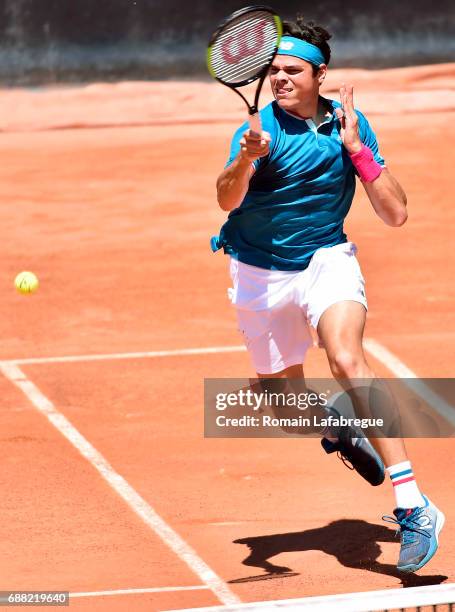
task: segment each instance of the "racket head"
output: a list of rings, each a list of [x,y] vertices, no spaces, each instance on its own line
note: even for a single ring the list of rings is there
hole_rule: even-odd
[[[207,66],[211,75],[220,82],[232,88],[241,87],[264,77],[277,52],[282,33],[282,25],[281,20],[277,13],[267,6],[258,5],[245,7],[233,13],[222,22],[211,36],[207,52]]]

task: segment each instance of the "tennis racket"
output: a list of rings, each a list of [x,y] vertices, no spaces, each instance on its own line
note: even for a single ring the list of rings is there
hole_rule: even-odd
[[[260,93],[269,68],[277,52],[282,33],[282,24],[279,16],[271,9],[265,6],[250,6],[236,11],[220,24],[210,39],[207,54],[207,64],[209,72],[214,78],[234,91],[243,99],[248,107],[250,130],[259,135],[261,131],[261,123],[258,111],[258,105]],[[250,104],[238,88],[249,84],[258,80],[253,104]]]

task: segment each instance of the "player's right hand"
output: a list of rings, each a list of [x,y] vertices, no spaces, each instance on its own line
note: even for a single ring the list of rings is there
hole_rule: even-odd
[[[247,130],[243,135],[240,141],[240,154],[242,158],[252,162],[269,154],[271,138],[270,134],[264,131],[260,134]]]

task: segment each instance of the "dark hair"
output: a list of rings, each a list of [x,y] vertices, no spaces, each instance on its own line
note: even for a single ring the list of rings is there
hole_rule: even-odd
[[[299,14],[296,18],[296,22],[286,21],[283,22],[283,35],[292,36],[306,41],[314,45],[320,49],[328,66],[331,56],[331,49],[327,42],[331,38],[331,34],[327,30],[320,26],[315,25],[314,21],[305,22],[303,16]],[[313,68],[313,73],[316,74],[318,69],[315,65]]]

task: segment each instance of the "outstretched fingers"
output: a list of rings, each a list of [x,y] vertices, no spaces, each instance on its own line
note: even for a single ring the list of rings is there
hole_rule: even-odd
[[[357,123],[357,115],[354,109],[353,94],[353,86],[349,85],[345,86],[344,82],[340,88],[340,96],[343,109],[345,115],[351,124],[356,125]]]
[[[342,109],[342,108],[337,107],[335,110],[336,116],[340,123],[341,129],[345,130],[345,115]]]

